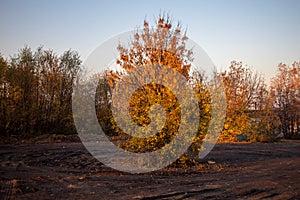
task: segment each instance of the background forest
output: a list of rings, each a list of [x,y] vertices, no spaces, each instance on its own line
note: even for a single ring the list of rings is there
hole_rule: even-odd
[[[77,134],[72,115],[72,100],[73,84],[77,84],[77,80],[81,77],[85,70],[78,52],[69,50],[60,55],[50,50],[46,50],[41,47],[34,51],[29,47],[24,47],[15,55],[9,58],[0,57],[0,132],[1,141],[8,142],[25,138],[34,137],[43,134],[55,134],[72,135]],[[229,142],[236,141],[266,142],[275,140],[279,137],[294,139],[300,139],[300,62],[295,62],[290,65],[279,63],[277,67],[277,75],[273,77],[269,86],[267,86],[265,79],[242,62],[232,61],[226,71],[216,72],[216,77],[220,77],[224,82],[227,101],[227,109],[225,123],[219,141]],[[188,79],[193,79],[193,89],[198,91],[199,107],[203,110],[209,106],[205,92],[205,75],[198,74],[189,77],[190,63],[193,51],[185,49],[186,34],[181,35],[182,31],[180,24],[174,27],[168,18],[160,17],[155,25],[155,29],[150,29],[147,21],[145,21],[142,32],[135,34],[131,49],[126,49],[119,44],[118,48],[120,55],[116,62],[128,73],[140,63],[143,65],[152,64],[166,65],[176,70]],[[109,135],[114,135],[117,131],[112,117],[107,109],[109,103],[107,101],[101,109],[97,109],[97,114],[101,125]],[[108,71],[102,74],[102,89],[108,85],[113,86],[124,74],[117,72]],[[166,89],[158,88],[154,85],[150,85],[144,88],[150,95],[153,89],[158,90],[152,94],[159,94],[162,90],[168,93]],[[131,102],[135,107],[133,112],[137,115],[141,113],[139,103]],[[138,116],[135,121],[139,124],[148,123],[145,121],[139,121]],[[108,88],[101,96],[96,98],[103,98],[109,90]],[[208,120],[207,115],[203,112],[203,119]],[[199,132],[205,131],[206,127],[201,127]],[[168,121],[172,124],[176,118]],[[155,102],[148,102],[148,107]],[[209,121],[201,124],[207,126]]]
[[[19,138],[20,139],[35,136],[42,134],[76,134],[72,114],[71,102],[72,96],[72,84],[75,84],[82,71],[81,62],[78,52],[72,51],[67,51],[59,56],[51,50],[45,50],[39,47],[35,52],[27,46],[18,52],[16,56],[6,59],[0,56],[0,124],[1,140],[9,142],[11,137]],[[229,70],[218,74],[223,78],[226,88],[226,92],[228,104],[226,120],[223,131],[220,137],[220,141],[234,141],[238,139],[237,135],[244,134],[248,136],[251,141],[271,141],[281,134],[286,138],[299,138],[300,134],[299,89],[300,85],[300,62],[295,62],[291,65],[280,63],[277,70],[277,75],[273,78],[269,87],[266,84],[264,79],[241,62],[231,61]]]

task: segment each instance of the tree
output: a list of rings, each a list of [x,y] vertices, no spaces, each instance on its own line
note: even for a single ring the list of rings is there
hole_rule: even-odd
[[[268,93],[263,78],[256,73],[253,73],[249,67],[245,67],[242,62],[232,61],[228,71],[223,72],[221,75],[224,81],[227,99],[227,112],[226,119],[223,132],[220,137],[220,141],[235,141],[238,134],[246,134],[253,133],[253,119],[259,119],[260,116],[264,115],[263,113],[266,109]],[[258,112],[260,113],[254,115],[252,114]]]
[[[7,81],[7,76],[8,64],[6,60],[0,55],[0,122],[1,120],[0,127],[0,132],[3,134],[2,137],[7,137],[9,136],[6,130],[6,128],[8,124],[9,107],[10,103],[9,96],[9,90],[10,86],[8,80]]]
[[[278,66],[278,74],[272,79],[271,90],[273,96],[275,97],[273,102],[281,121],[281,130],[285,138],[299,138],[300,128],[300,107],[299,109],[300,101],[299,95],[300,87],[300,62],[294,62],[291,66],[281,63]]]
[[[0,96],[1,100],[0,111],[1,122],[0,126],[2,137],[10,139],[12,135],[17,139],[24,137],[30,137],[42,133],[75,133],[75,129],[72,118],[71,102],[72,92],[72,85],[79,76],[81,68],[81,61],[77,52],[71,51],[67,51],[60,57],[55,54],[52,50],[44,50],[41,46],[34,52],[28,46],[19,51],[19,53],[6,61],[1,56],[0,61]]]
[[[204,119],[199,124],[198,137],[195,138],[194,144],[190,146],[189,152],[196,152],[193,157],[188,153],[183,156],[179,161],[185,164],[195,161],[198,155],[200,145],[194,145],[201,143],[206,131],[209,119],[209,109],[205,109],[209,106],[209,99],[203,82],[192,75],[190,71],[193,53],[191,49],[186,49],[185,45],[187,39],[186,32],[183,31],[179,23],[174,28],[169,17],[160,16],[155,25],[152,29],[145,19],[142,31],[136,31],[133,38],[128,47],[123,46],[120,44],[117,48],[120,54],[116,62],[121,70],[106,72],[105,78],[100,81],[102,85],[106,78],[110,88],[101,86],[107,90],[99,88],[98,94],[104,94],[105,98],[98,96],[96,101],[100,102],[104,99],[108,101],[105,105],[110,106],[110,102],[106,98],[111,96],[111,89],[116,87],[120,80],[124,80],[137,71],[141,74],[134,76],[136,83],[142,83],[141,77],[145,75],[143,71],[138,71],[138,69],[145,66],[150,68],[156,65],[162,66],[166,66],[176,71],[186,78],[190,83],[190,87],[197,91],[200,111],[200,116]],[[113,128],[111,135],[121,135],[127,138],[126,143],[118,143],[121,147],[129,151],[136,152],[144,152],[156,150],[162,147],[167,143],[169,143],[178,132],[178,128],[180,123],[180,105],[176,97],[169,88],[153,83],[144,85],[140,84],[138,89],[134,93],[129,103],[130,107],[129,109],[130,115],[134,122],[140,126],[145,127],[153,120],[158,120],[158,122],[164,126],[153,136],[145,138],[139,137],[132,137],[123,132],[118,127],[115,120],[110,112],[106,112],[103,106],[97,105],[99,122],[104,126],[108,124]],[[151,107],[156,104],[160,104],[167,114],[167,118],[164,124],[161,116],[152,117],[148,114],[151,113]],[[172,85],[180,84],[174,79]],[[168,73],[164,75],[168,78]]]

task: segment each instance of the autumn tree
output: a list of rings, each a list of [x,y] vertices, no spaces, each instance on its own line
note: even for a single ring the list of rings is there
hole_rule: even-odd
[[[300,62],[295,62],[290,66],[283,63],[280,63],[277,70],[278,72],[276,76],[272,79],[271,88],[272,95],[275,97],[273,102],[276,110],[280,118],[281,124],[281,130],[285,138],[299,138],[300,128],[300,100],[299,96],[300,92]]]
[[[8,137],[9,135],[6,130],[7,125],[8,126],[10,115],[11,110],[12,110],[11,106],[12,100],[13,102],[12,95],[8,94],[10,93],[10,85],[7,79],[7,75],[8,65],[7,61],[1,56],[0,57],[0,122],[1,120],[0,127],[0,132],[3,134],[2,137]],[[10,98],[11,96],[11,100]]]
[[[72,123],[72,111],[71,107],[72,89],[73,84],[76,80],[77,76],[79,75],[81,62],[77,53],[71,51],[67,51],[61,56],[57,56],[54,52],[50,50],[44,51],[41,49],[37,51],[35,56],[38,60],[38,68],[36,72],[38,74],[39,84],[37,89],[39,94],[38,99],[38,110],[44,110],[40,114],[36,120],[38,121],[37,124],[44,130],[53,130],[53,127],[65,127],[67,124],[71,133],[75,131]],[[60,130],[54,130],[58,132]]]
[[[71,133],[75,133],[75,129],[72,118],[71,102],[72,92],[72,86],[78,76],[81,69],[81,61],[77,53],[73,51],[65,51],[61,57],[57,55],[51,50],[45,50],[40,47],[34,52],[28,46],[19,51],[19,53],[9,59],[5,60],[1,57],[0,63],[1,83],[0,82],[1,89],[0,93],[1,97],[1,111],[0,115],[1,119],[1,129],[2,137],[9,138],[13,135],[16,139],[25,137],[29,137],[43,133],[60,133],[64,134]]]
[[[263,78],[259,74],[255,73],[248,67],[244,66],[242,62],[232,61],[228,71],[223,72],[221,75],[223,78],[225,86],[227,99],[227,112],[226,119],[223,132],[220,137],[220,141],[235,141],[238,134],[245,134],[251,138],[254,134],[258,134],[259,130],[253,126],[257,122],[263,119],[263,116],[266,116],[266,113],[269,108],[268,103],[268,96],[269,96],[267,88]]]
[[[104,91],[99,87],[98,94],[102,94],[97,99],[111,96],[111,90],[116,87],[119,82],[137,71],[142,67],[165,66],[174,70],[179,73],[190,83],[190,87],[197,92],[200,111],[200,115],[204,120],[199,123],[198,137],[195,138],[195,142],[201,143],[208,125],[209,117],[209,109],[203,109],[209,105],[209,99],[204,84],[193,76],[191,70],[191,63],[193,59],[193,51],[186,48],[186,42],[188,38],[185,31],[183,31],[179,22],[175,27],[172,23],[171,19],[167,16],[160,16],[152,28],[145,19],[143,26],[143,30],[137,30],[133,36],[132,40],[128,46],[120,44],[117,48],[119,52],[119,56],[115,63],[122,69],[115,71],[108,71],[102,78],[101,85],[105,77],[110,87],[101,87],[107,89]],[[139,137],[133,137],[128,135],[125,143],[119,145],[126,150],[134,152],[144,152],[156,150],[160,148],[167,143],[169,143],[177,133],[181,118],[180,104],[170,89],[162,85],[151,83],[145,85],[140,84],[138,89],[134,93],[129,103],[130,106],[129,111],[132,119],[138,126],[145,127],[153,120],[161,119],[158,117],[150,120],[149,113],[153,104],[160,104],[167,114],[167,119],[162,129],[157,132],[154,136],[145,138]],[[126,135],[126,133],[122,132],[119,128],[110,112],[105,114],[103,106],[98,105],[98,115],[100,124],[104,126],[110,123],[113,128],[114,135]],[[193,163],[198,155],[200,145],[190,145],[189,152],[196,152],[193,157],[187,154],[182,157],[181,161],[185,163],[192,161]],[[144,76],[143,71],[138,72],[142,73],[135,76],[136,84],[141,83],[140,77]],[[181,84],[174,79],[174,84]],[[167,78],[169,74],[163,74]],[[109,101],[106,105],[110,105]]]

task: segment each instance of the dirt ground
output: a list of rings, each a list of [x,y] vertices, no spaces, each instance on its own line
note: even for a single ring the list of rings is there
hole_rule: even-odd
[[[210,154],[196,166],[190,169],[166,169],[145,174],[131,174],[119,172],[105,166],[91,156],[80,142],[63,143],[24,145],[0,145],[0,199],[111,199],[231,199],[300,199],[300,142],[284,142],[272,144],[217,144]]]

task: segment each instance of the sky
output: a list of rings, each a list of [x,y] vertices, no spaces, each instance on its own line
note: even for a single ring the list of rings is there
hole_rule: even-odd
[[[289,65],[296,61],[300,61],[300,0],[212,0],[208,1],[194,0],[187,1],[181,0],[151,0],[146,1],[130,0],[91,1],[61,0],[0,0],[0,52],[2,56],[8,57],[17,53],[19,49],[26,45],[34,49],[42,45],[46,49],[52,49],[59,54],[69,49],[78,51],[83,61],[97,47],[106,40],[125,31],[129,31],[142,26],[145,18],[152,24],[161,11],[169,13],[175,21],[179,20],[187,30],[187,35],[204,49],[219,70],[227,70],[232,60],[242,61],[246,65],[264,76],[267,82],[275,75],[278,63],[283,62]]]

